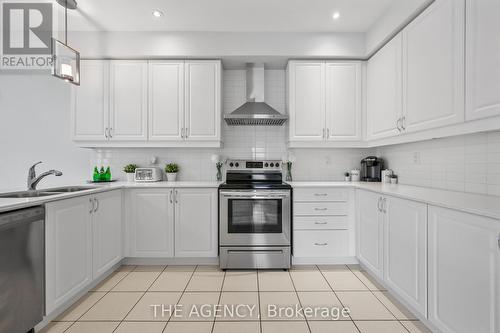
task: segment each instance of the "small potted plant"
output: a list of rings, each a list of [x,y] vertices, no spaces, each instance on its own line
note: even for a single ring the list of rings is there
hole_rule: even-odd
[[[346,182],[350,182],[351,180],[350,174],[349,172],[345,172],[344,174],[345,180]]]
[[[177,164],[173,163],[168,163],[165,168],[165,172],[167,173],[167,180],[170,181],[174,182],[176,181],[176,177],[179,170],[179,166]]]
[[[134,181],[135,170],[138,168],[138,165],[134,164],[127,164],[123,169],[124,172],[126,173],[127,181],[132,182]]]

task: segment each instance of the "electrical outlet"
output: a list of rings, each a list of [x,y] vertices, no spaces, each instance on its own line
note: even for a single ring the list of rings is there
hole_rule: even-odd
[[[414,164],[420,165],[421,163],[421,157],[420,152],[414,152],[413,155],[413,160]]]

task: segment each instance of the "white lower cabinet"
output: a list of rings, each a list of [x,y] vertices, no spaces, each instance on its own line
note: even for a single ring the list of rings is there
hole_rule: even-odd
[[[159,257],[168,258],[174,256],[174,210],[173,201],[174,189],[133,189],[128,193],[127,202],[127,206],[129,210],[128,219],[128,234],[130,257]]]
[[[217,257],[218,249],[217,228],[218,224],[217,209],[217,189],[209,188],[174,188],[170,189],[132,189],[127,196],[127,206],[129,210],[128,219],[128,226],[129,256],[148,258],[155,257],[165,258],[182,257]]]
[[[429,319],[441,332],[450,333],[489,333],[500,332],[500,222],[490,219],[447,209],[429,206]]]
[[[46,309],[47,314],[69,301],[89,284],[92,280],[92,215],[94,208],[93,197],[84,196],[70,199],[47,203],[46,209]]]
[[[293,222],[293,257],[302,260],[309,260],[313,265],[318,258],[327,259],[342,259],[350,256],[350,243],[349,212],[349,191],[344,188],[312,188],[300,188],[294,189]]]
[[[218,216],[217,193],[217,189],[197,189],[186,188],[175,190],[175,257],[217,257],[218,253],[218,240],[217,236],[218,226]]]
[[[105,273],[122,259],[122,240],[123,236],[122,229],[122,194],[121,190],[116,190],[95,195],[93,199],[95,207],[92,220],[93,224],[93,277],[94,279]]]
[[[416,310],[426,317],[427,313],[427,205],[422,203],[390,197],[384,197],[383,210],[385,217],[384,248],[384,279],[388,287],[393,290]]]

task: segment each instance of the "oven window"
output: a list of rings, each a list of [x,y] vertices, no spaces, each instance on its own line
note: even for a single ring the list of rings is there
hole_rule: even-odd
[[[228,199],[228,233],[282,233],[282,199]]]

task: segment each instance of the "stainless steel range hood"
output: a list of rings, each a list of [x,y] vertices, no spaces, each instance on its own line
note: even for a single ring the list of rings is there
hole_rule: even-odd
[[[231,126],[280,126],[284,124],[289,117],[280,113],[273,108],[264,101],[264,64],[247,64],[246,84],[247,94],[247,102],[242,105],[231,113],[224,116],[226,123]]]

